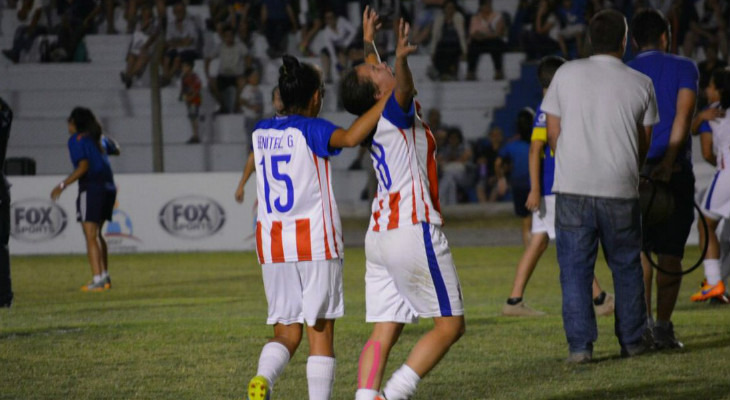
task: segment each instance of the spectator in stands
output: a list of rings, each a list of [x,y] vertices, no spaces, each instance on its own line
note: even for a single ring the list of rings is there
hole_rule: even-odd
[[[422,0],[415,3],[414,17],[415,16],[412,28],[412,43],[420,47],[427,45],[430,41],[432,35],[433,25],[437,15],[441,10],[444,0]]]
[[[332,83],[332,69],[337,70],[338,76],[342,71],[348,67],[349,52],[353,49],[354,42],[358,32],[357,28],[350,23],[346,18],[337,15],[331,10],[326,10],[324,16],[325,26],[322,31],[324,46],[321,55],[321,62],[325,82]]]
[[[583,53],[583,39],[586,33],[586,26],[584,16],[585,11],[581,4],[572,0],[563,0],[559,9],[559,15],[562,22],[562,26],[558,32],[558,41],[562,54],[568,59],[573,58],[571,53],[568,48],[568,43],[575,40],[575,57],[580,58]]]
[[[439,194],[442,205],[456,204],[457,202],[466,200],[469,193],[473,187],[473,176],[472,151],[464,141],[463,135],[461,129],[457,127],[453,127],[448,129],[446,133],[446,146],[438,149],[437,160],[441,171],[441,175],[439,181]]]
[[[720,53],[723,53],[724,58],[728,58],[728,20],[730,17],[730,7],[726,1],[716,0],[704,0],[703,7],[703,13],[699,21],[690,23],[690,29],[685,36],[683,46],[683,54],[688,57],[693,57],[695,50],[697,46],[705,47],[711,43],[716,45]]]
[[[522,218],[521,230],[524,246],[528,247],[533,214],[525,206],[530,190],[529,161],[529,154],[532,125],[535,115],[534,111],[527,106],[517,114],[517,128],[520,140],[514,140],[508,143],[501,149],[495,162],[495,173],[497,177],[499,190],[504,191],[507,187],[511,188],[515,214]],[[509,170],[509,185],[506,177]]]
[[[267,54],[270,58],[277,58],[282,56],[286,51],[288,44],[288,33],[291,31],[296,31],[298,27],[296,16],[289,0],[262,0],[261,9],[261,26],[267,40],[268,45]]]
[[[16,28],[13,39],[13,44],[11,48],[2,50],[3,55],[14,63],[18,63],[21,59],[21,55],[30,51],[37,37],[48,33],[48,28],[40,23],[43,12],[41,8],[33,8],[33,1],[24,1],[17,12],[18,21],[22,23]],[[30,15],[30,21],[27,20]]]
[[[491,202],[496,201],[498,197],[498,193],[496,189],[497,181],[495,170],[495,162],[504,142],[504,137],[502,129],[497,126],[493,126],[488,132],[487,136],[480,139],[475,143],[474,158],[476,165],[477,182],[476,185],[477,198],[479,202]]]
[[[132,35],[131,41],[127,55],[126,62],[126,69],[119,74],[127,89],[131,87],[135,78],[141,77],[145,71],[149,62],[152,51],[152,47],[159,33],[159,27],[153,13],[153,9],[151,5],[147,4],[141,7],[140,12],[140,21]]]
[[[500,80],[504,79],[503,63],[503,54],[506,50],[506,44],[504,40],[506,30],[506,26],[502,14],[492,8],[492,0],[480,0],[480,4],[478,12],[472,16],[469,28],[468,61],[467,80],[477,80],[476,71],[481,54],[486,53],[490,53],[494,66],[494,80]]]
[[[560,46],[558,42],[558,35],[560,28],[559,19],[556,13],[556,4],[555,0],[539,0],[537,11],[534,20],[533,30],[524,32],[523,35],[523,47],[526,51],[528,60],[540,59],[544,56],[553,54],[560,50]]]
[[[257,122],[262,119],[263,115],[264,101],[264,96],[259,86],[261,78],[260,73],[256,68],[248,68],[244,74],[245,84],[239,102],[242,108],[245,119],[245,131],[250,134],[253,130]]]
[[[300,34],[299,51],[304,56],[311,56],[312,54],[310,47],[312,41],[324,26],[324,13],[326,5],[326,1],[322,0],[306,0],[302,3],[306,3],[307,9],[301,11],[300,16],[301,26],[302,28]]]
[[[200,57],[198,50],[199,32],[197,24],[193,18],[187,15],[186,5],[182,0],[178,0],[173,6],[173,11],[174,19],[168,22],[166,33],[166,48],[163,60],[163,84],[168,84],[171,80],[173,76],[180,73],[181,63],[183,59],[194,60]]]
[[[467,46],[464,15],[457,10],[455,1],[451,0],[445,0],[443,6],[443,14],[438,16],[435,21],[432,36],[430,52],[434,69],[428,75],[433,79],[440,79],[445,81],[457,79],[458,68],[459,60],[467,54]]]
[[[248,49],[246,45],[236,40],[233,26],[226,26],[222,29],[221,44],[205,59],[204,70],[205,74],[211,93],[220,106],[219,112],[225,114],[236,112],[238,111],[237,101],[240,97],[245,83],[244,72],[246,68],[250,68],[252,64]],[[219,66],[217,75],[213,77],[210,72],[210,64],[217,57],[219,61]]]
[[[179,99],[185,103],[191,124],[192,132],[192,136],[188,139],[187,144],[195,144],[200,143],[199,128],[198,120],[201,101],[201,89],[202,85],[199,77],[194,71],[194,62],[192,58],[185,58],[181,63],[182,67],[181,88]]]
[[[81,223],[87,246],[87,254],[93,277],[91,282],[80,289],[86,292],[98,292],[111,289],[111,281],[108,271],[108,263],[107,246],[102,232],[104,223],[111,220],[117,193],[109,160],[107,155],[120,155],[120,149],[116,142],[102,134],[102,128],[90,109],[82,107],[75,107],[68,119],[68,128],[69,132],[68,147],[74,171],[53,188],[50,196],[53,201],[57,201],[65,188],[78,180],[77,220]]]
[[[68,7],[62,16],[60,28],[57,33],[57,46],[52,57],[53,61],[72,62],[70,61],[83,62],[89,61],[86,51],[86,47],[82,40],[87,34],[96,32],[95,18],[101,11],[101,7],[97,4],[95,0],[70,0]]]

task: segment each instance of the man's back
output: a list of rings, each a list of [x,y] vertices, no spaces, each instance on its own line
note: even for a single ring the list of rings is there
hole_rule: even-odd
[[[556,151],[556,170],[554,188],[555,192],[614,198],[638,198],[639,152],[638,124],[649,126],[657,122],[655,97],[652,83],[649,78],[625,66],[618,58],[607,55],[598,55],[585,59],[566,63],[557,72],[548,90],[542,105],[543,111],[561,118],[561,129]]]
[[[653,129],[651,146],[647,156],[649,160],[663,157],[668,145],[672,127],[677,110],[677,104],[678,94],[681,89],[687,89],[697,92],[698,86],[698,71],[694,62],[690,59],[653,50],[640,53],[637,57],[627,64],[632,68],[650,77],[654,85],[660,118],[659,122]],[[691,142],[687,141],[683,151],[677,159],[691,162]]]

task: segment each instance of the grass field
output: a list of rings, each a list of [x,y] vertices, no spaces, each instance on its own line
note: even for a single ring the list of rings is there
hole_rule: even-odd
[[[258,265],[253,253],[112,255],[110,265],[115,288],[106,293],[82,293],[78,289],[89,277],[85,256],[13,257],[12,268],[16,302],[12,309],[0,310],[0,399],[242,399],[247,380],[256,372],[258,353],[272,331],[265,323],[266,307]],[[599,319],[599,337],[594,350],[595,363],[572,367],[563,362],[567,352],[560,314],[560,295],[554,249],[548,251],[527,290],[527,303],[550,313],[546,318],[517,319],[498,316],[503,300],[507,297],[521,248],[453,248],[464,292],[467,317],[467,334],[421,384],[414,399],[730,399],[730,309],[689,303],[688,298],[701,279],[701,269],[686,278],[674,319],[676,331],[687,347],[681,351],[655,353],[631,359],[620,359],[611,316]],[[337,322],[336,347],[338,362],[333,399],[354,399],[357,359],[371,327],[364,323],[363,249],[348,249],[345,267],[346,316]],[[308,346],[304,342],[276,386],[276,399],[306,399],[305,363]],[[403,362],[411,346],[432,323],[425,321],[407,328],[391,355],[387,376]],[[602,262],[596,272],[603,285],[610,288],[610,273]],[[697,251],[688,251],[688,259],[696,259]]]

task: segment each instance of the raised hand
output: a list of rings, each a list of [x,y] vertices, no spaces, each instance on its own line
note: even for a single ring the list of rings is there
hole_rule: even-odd
[[[363,15],[363,38],[365,42],[373,42],[375,35],[382,25],[379,20],[378,14],[368,6],[366,6]]]
[[[402,17],[399,21],[399,25],[397,31],[397,37],[396,58],[400,58],[405,57],[413,53],[417,50],[417,46],[410,44],[409,40],[410,26]]]

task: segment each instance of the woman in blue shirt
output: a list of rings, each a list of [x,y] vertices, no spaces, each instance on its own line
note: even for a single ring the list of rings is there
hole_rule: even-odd
[[[103,291],[111,288],[111,280],[108,273],[108,262],[106,241],[102,235],[102,228],[105,221],[111,219],[116,197],[116,189],[110,164],[107,155],[118,155],[120,152],[118,144],[113,140],[102,135],[102,128],[90,109],[82,107],[75,107],[68,119],[68,129],[71,136],[67,142],[74,171],[54,188],[51,193],[51,198],[56,201],[68,185],[78,181],[79,191],[76,203],[77,213],[77,220],[81,223],[87,246],[87,253],[93,276],[92,281],[80,289],[83,291]]]

